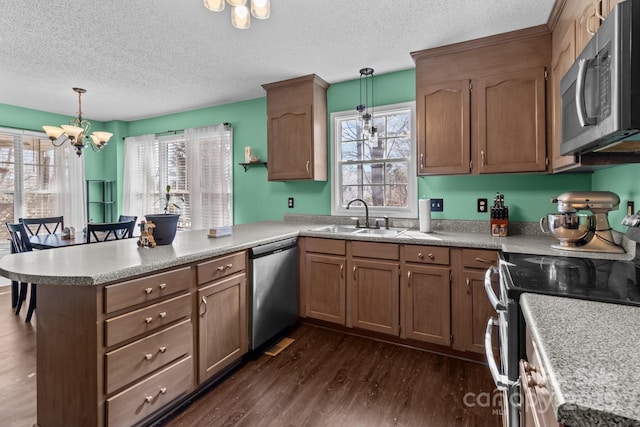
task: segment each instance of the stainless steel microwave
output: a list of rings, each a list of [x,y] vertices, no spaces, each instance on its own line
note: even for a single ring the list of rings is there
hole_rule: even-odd
[[[561,155],[616,152],[621,153],[632,153],[640,150],[640,0],[627,0],[616,5],[561,81],[562,127],[562,138],[560,149]]]

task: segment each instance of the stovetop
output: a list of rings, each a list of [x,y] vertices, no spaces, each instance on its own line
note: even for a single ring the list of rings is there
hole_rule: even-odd
[[[571,297],[606,302],[640,306],[640,266],[630,261],[618,261],[569,257],[534,255],[510,253],[501,253],[501,270],[506,273],[507,296],[518,300],[520,293],[528,292]]]

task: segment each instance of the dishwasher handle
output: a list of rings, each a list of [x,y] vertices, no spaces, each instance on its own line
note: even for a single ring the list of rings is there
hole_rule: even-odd
[[[289,249],[297,247],[297,238],[293,238],[285,239],[254,247],[249,250],[249,257],[253,259],[279,252]]]

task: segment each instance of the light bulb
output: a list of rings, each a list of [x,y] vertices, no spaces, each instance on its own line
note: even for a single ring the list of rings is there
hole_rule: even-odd
[[[255,18],[260,19],[265,19],[269,18],[270,14],[270,0],[251,0],[251,13]]]
[[[249,9],[243,5],[238,6],[234,6],[232,12],[232,24],[235,28],[242,29],[248,29],[250,26],[250,16]]]
[[[211,11],[216,12],[220,12],[224,10],[225,6],[225,0],[204,0],[204,7]]]
[[[246,1],[248,0],[227,0],[227,3],[232,6],[242,6],[246,5]]]

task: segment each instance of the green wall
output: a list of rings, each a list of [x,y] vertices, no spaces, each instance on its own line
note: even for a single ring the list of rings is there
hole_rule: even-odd
[[[285,213],[329,215],[331,210],[331,195],[330,182],[268,182],[266,168],[254,165],[246,173],[238,163],[244,159],[244,146],[251,146],[255,154],[262,159],[266,159],[266,97],[130,122],[115,121],[106,123],[92,121],[93,129],[110,131],[115,134],[103,153],[95,153],[90,149],[84,151],[88,179],[116,179],[118,183],[118,201],[121,202],[124,148],[123,137],[230,122],[234,129],[234,223],[245,223],[266,220],[281,220]],[[611,215],[613,227],[623,232],[626,228],[618,225],[624,214],[627,200],[634,200],[640,209],[640,198],[635,190],[640,174],[640,165],[625,165],[601,170],[593,174],[513,174],[470,176],[434,176],[418,178],[418,197],[444,198],[444,213],[434,213],[434,219],[453,219],[488,220],[488,214],[476,212],[477,198],[487,198],[490,204],[496,192],[504,193],[513,221],[538,221],[541,216],[556,209],[550,198],[565,191],[578,190],[610,190],[620,195],[622,208]],[[410,70],[375,76],[375,105],[415,101],[415,70]],[[38,130],[42,124],[65,123],[71,117],[0,104],[0,126]],[[355,69],[353,80],[332,84],[327,93],[328,113],[353,109],[359,101],[359,80]],[[287,197],[295,197],[295,209],[287,209]],[[326,134],[331,135],[329,125]]]

